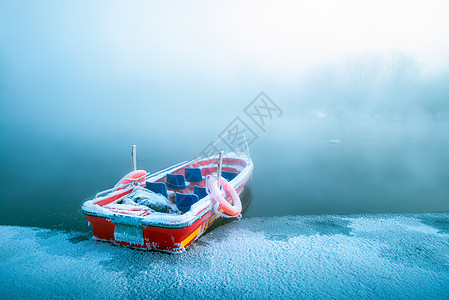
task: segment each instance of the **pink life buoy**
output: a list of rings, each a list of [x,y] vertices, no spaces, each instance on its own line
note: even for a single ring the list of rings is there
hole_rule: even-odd
[[[135,181],[137,184],[145,182],[145,176],[147,173],[146,171],[142,170],[135,170],[137,171],[133,171],[123,177],[114,187],[117,191],[123,189],[123,185],[124,186],[132,182],[133,181]]]
[[[217,184],[217,180],[210,175],[206,178],[206,187],[212,197],[212,198],[216,200],[220,208],[226,213],[231,216],[239,216],[242,210],[241,202],[239,196],[232,185],[225,179],[221,177],[221,185],[223,186],[223,190],[230,196],[233,202],[233,206],[223,197],[219,188]]]

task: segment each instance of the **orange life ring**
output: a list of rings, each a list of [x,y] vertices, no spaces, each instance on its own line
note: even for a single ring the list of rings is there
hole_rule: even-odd
[[[134,181],[137,183],[141,183],[145,182],[145,176],[147,173],[146,171],[142,170],[135,170],[137,171],[133,171],[123,177],[114,187],[117,191],[123,189],[123,186],[128,184]]]
[[[206,179],[206,187],[212,197],[212,198],[216,200],[220,208],[226,213],[231,216],[239,216],[242,210],[241,200],[240,200],[239,196],[232,185],[225,179],[221,177],[221,184],[224,190],[231,198],[233,202],[232,206],[223,196],[217,184],[217,180],[210,175],[208,175]]]

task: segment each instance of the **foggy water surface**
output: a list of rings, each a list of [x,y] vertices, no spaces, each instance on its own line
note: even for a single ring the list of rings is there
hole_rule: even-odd
[[[255,166],[252,179],[248,185],[251,191],[251,204],[245,216],[269,216],[323,214],[383,213],[396,212],[436,212],[449,210],[449,174],[447,170],[449,165],[448,140],[446,133],[449,125],[447,121],[421,120],[405,120],[401,121],[368,119],[356,120],[326,120],[310,118],[296,120],[288,119],[288,113],[275,124],[251,146],[251,153]],[[1,200],[3,208],[0,213],[2,224],[35,226],[67,229],[88,230],[80,209],[83,201],[97,192],[112,186],[131,168],[130,150],[131,138],[119,137],[115,142],[113,134],[103,143],[82,141],[78,139],[60,138],[40,133],[29,135],[21,132],[4,136],[4,140],[8,141],[2,151],[2,180],[5,192]],[[143,142],[138,144],[138,167],[154,172],[177,162],[193,158],[202,148],[200,143],[195,145],[185,140],[176,141],[165,136],[153,136],[149,133],[148,138],[138,137]],[[338,139],[340,143],[328,143],[332,139]]]

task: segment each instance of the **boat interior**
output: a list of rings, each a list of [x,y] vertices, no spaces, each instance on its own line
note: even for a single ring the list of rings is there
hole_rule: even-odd
[[[154,212],[177,213],[183,214],[189,211],[192,205],[199,201],[208,195],[205,188],[206,182],[206,178],[209,174],[213,176],[217,174],[217,166],[218,158],[215,159],[201,160],[177,169],[171,172],[162,174],[146,181],[143,189],[148,195],[148,199],[143,206],[141,201],[142,193],[138,195],[139,199],[136,202],[134,192],[107,204],[103,207],[118,213],[137,216],[145,216]],[[224,158],[221,172],[221,176],[229,182],[233,180],[248,165],[244,160],[235,158]]]

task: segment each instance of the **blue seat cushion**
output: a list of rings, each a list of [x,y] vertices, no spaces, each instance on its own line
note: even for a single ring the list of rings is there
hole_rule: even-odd
[[[221,176],[227,180],[228,181],[230,181],[234,179],[238,174],[239,173],[233,172],[222,171],[222,172]]]
[[[146,187],[147,189],[156,193],[161,194],[167,198],[168,198],[167,188],[165,183],[163,182],[148,182],[147,180],[146,185]]]
[[[199,201],[198,195],[194,194],[183,194],[176,192],[175,200],[177,208],[182,212],[186,213],[187,212],[188,212],[193,204]]]
[[[198,196],[199,199],[201,199],[207,196],[206,188],[204,187],[196,186],[195,184],[194,188],[193,193]]]
[[[168,174],[167,173],[166,178],[167,187],[171,189],[178,190],[182,190],[188,187],[190,185],[186,183],[184,175],[180,174]]]
[[[185,168],[185,179],[190,182],[200,182],[205,179],[204,178],[202,175],[201,169],[199,168]]]

